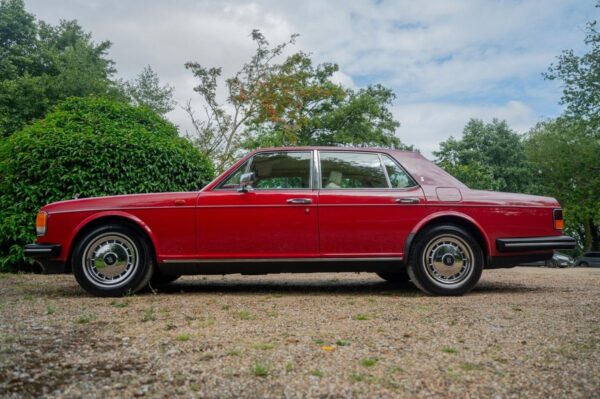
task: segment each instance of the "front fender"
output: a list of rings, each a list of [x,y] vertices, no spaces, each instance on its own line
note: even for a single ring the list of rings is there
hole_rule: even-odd
[[[155,236],[149,226],[142,220],[136,216],[124,211],[110,210],[93,213],[88,216],[79,223],[72,232],[65,246],[63,254],[67,254],[66,260],[69,258],[74,241],[80,232],[88,225],[93,222],[103,218],[121,218],[132,222],[145,231],[148,236],[151,240],[154,248],[158,248],[157,241]]]

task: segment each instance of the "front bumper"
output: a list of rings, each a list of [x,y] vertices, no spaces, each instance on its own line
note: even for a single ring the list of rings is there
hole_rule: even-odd
[[[538,251],[551,251],[557,249],[574,249],[576,246],[576,241],[572,237],[564,236],[549,236],[547,237],[508,238],[500,238],[496,240],[496,245],[499,252],[515,252]]]
[[[23,249],[24,256],[35,259],[41,266],[44,274],[55,274],[64,273],[66,264],[64,261],[56,259],[59,255],[61,250],[61,245],[57,244],[26,244]]]

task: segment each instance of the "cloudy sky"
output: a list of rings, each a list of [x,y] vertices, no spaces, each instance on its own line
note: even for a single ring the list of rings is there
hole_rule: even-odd
[[[379,82],[395,91],[397,98],[392,110],[401,124],[397,134],[406,143],[416,145],[427,157],[438,148],[438,143],[451,135],[459,136],[469,117],[490,120],[494,117],[506,119],[515,130],[524,132],[539,120],[556,116],[561,112],[559,83],[545,81],[541,75],[563,49],[583,50],[584,27],[587,20],[599,17],[594,0],[528,0],[350,1],[298,0],[294,1],[130,0],[26,0],[26,8],[40,19],[55,24],[61,19],[77,19],[86,30],[91,31],[95,40],[109,40],[114,43],[109,56],[116,62],[119,78],[132,79],[146,65],[151,65],[164,81],[175,87],[175,99],[182,104],[195,95],[192,89],[196,81],[183,66],[186,61],[195,61],[208,66],[223,66],[225,76],[233,74],[255,50],[249,34],[253,28],[261,29],[272,43],[284,42],[292,33],[300,33],[296,48],[312,53],[315,62],[336,62],[341,68],[336,80],[348,86],[357,88]],[[178,109],[167,116],[184,130],[189,126],[184,113]]]

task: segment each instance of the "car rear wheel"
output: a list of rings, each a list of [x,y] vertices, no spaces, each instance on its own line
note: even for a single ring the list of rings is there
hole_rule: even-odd
[[[581,267],[589,267],[589,264],[586,262],[580,262],[579,265]]]
[[[408,274],[412,282],[425,293],[432,295],[461,295],[470,291],[480,279],[483,268],[484,258],[482,250],[476,240],[462,227],[454,225],[440,225],[430,227],[420,233],[409,255]]]
[[[407,269],[403,269],[397,272],[380,272],[376,274],[385,281],[396,284],[400,284],[408,282],[410,279],[406,270]]]
[[[135,293],[147,285],[155,267],[151,248],[142,235],[135,229],[126,225],[116,224],[108,224],[96,228],[90,231],[82,237],[75,246],[72,259],[73,271],[80,286],[93,295],[102,296],[119,296]]]

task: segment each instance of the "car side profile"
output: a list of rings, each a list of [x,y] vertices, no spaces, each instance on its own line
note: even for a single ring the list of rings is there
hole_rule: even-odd
[[[116,296],[140,290],[149,285],[166,284],[185,274],[256,274],[290,272],[374,272],[391,282],[410,281],[425,293],[439,295],[461,295],[473,289],[484,269],[511,267],[524,262],[542,261],[552,258],[553,249],[574,249],[575,240],[562,234],[563,218],[559,203],[552,198],[519,194],[472,190],[418,153],[386,149],[321,147],[260,148],[249,154],[198,192],[142,194],[68,200],[45,205],[38,213],[36,223],[37,241],[24,247],[25,254],[38,260],[46,273],[72,271],[82,288],[95,295]]]

